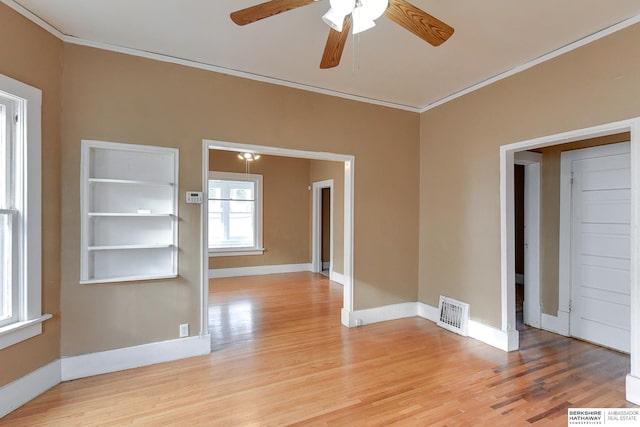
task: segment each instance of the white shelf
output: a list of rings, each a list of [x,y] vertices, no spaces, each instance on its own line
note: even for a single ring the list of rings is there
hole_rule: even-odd
[[[128,213],[106,212],[90,212],[86,214],[90,217],[173,217],[174,215],[170,213],[153,213],[149,214],[139,213]]]
[[[113,143],[98,141],[82,141],[81,196],[82,219],[81,228],[81,266],[80,283],[85,284],[177,278],[177,259],[179,251],[177,246],[178,166],[178,150],[173,148]]]
[[[80,280],[79,284],[93,284],[106,283],[117,282],[140,281],[147,280],[170,279],[179,277],[177,274],[172,274],[170,275],[156,275],[152,276],[146,275],[124,276],[118,277],[98,278],[86,280]]]
[[[149,181],[133,180],[123,179],[101,178],[90,178],[87,180],[91,183],[97,183],[118,184],[131,185],[154,186],[172,186],[175,185],[171,182],[161,182]]]
[[[88,249],[90,251],[115,250],[138,249],[157,249],[170,248],[174,246],[171,244],[140,244],[136,245],[115,245],[93,246],[89,246]]]

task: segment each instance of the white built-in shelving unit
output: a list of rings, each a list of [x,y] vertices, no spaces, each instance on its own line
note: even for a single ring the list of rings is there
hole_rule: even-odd
[[[83,140],[81,166],[81,272],[80,283],[84,284],[172,278],[177,276],[178,150],[173,148]]]

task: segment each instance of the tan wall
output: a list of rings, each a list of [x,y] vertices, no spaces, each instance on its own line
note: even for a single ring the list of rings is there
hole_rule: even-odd
[[[62,42],[4,5],[0,3],[0,39],[5,41],[0,44],[0,73],[40,89],[42,93],[42,282],[42,300],[43,312],[50,313],[55,316],[43,324],[43,334],[0,351],[0,387],[58,358],[60,354],[60,269],[59,256],[60,234],[60,127],[62,56]]]
[[[630,133],[623,134],[615,135],[548,147],[538,150],[543,156],[541,167],[541,207],[540,230],[541,270],[540,275],[542,312],[556,316],[558,311],[559,269],[560,188],[561,152],[602,145],[630,141]]]
[[[499,178],[499,146],[532,138],[619,120],[640,116],[640,57],[637,53],[640,42],[640,24],[624,30],[421,114],[420,191],[420,257],[419,300],[431,305],[437,305],[440,293],[471,303],[471,318],[496,327],[501,327]]]
[[[186,205],[182,196],[179,205],[179,279],[125,284],[79,285],[79,168],[80,140],[84,138],[121,142],[175,147],[180,148],[179,194],[201,186],[202,138],[305,150],[351,154],[355,156],[355,220],[354,301],[356,310],[417,299],[418,169],[419,115],[185,67],[76,45],[64,45],[64,107],[62,121],[62,266],[62,355],[68,356],[178,337],[178,323],[191,323],[191,334],[196,334],[199,321],[199,208],[194,205]],[[331,123],[331,137],[327,137],[326,126]]]
[[[333,209],[334,211],[333,221],[334,241],[333,271],[342,274],[344,273],[344,173],[345,167],[343,162],[311,160],[310,183],[333,179],[334,203]]]
[[[260,159],[251,164],[250,172],[263,175],[263,243],[265,250],[264,255],[223,257],[209,257],[209,269],[268,265],[310,263],[310,212],[308,208],[310,201],[309,180],[310,160],[286,157],[262,155]],[[210,150],[209,170],[245,173],[245,163],[238,158],[235,152],[215,150]]]

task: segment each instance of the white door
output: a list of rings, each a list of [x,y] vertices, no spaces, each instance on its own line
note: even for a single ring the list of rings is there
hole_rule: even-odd
[[[590,153],[597,153],[597,158],[584,149],[585,155],[572,161],[571,220],[571,277],[570,332],[572,336],[626,352],[630,351],[630,167],[629,143],[611,145],[610,154],[602,154],[602,146]]]

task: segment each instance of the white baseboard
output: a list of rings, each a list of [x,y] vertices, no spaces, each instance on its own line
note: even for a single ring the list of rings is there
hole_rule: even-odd
[[[513,351],[517,349],[519,345],[519,335],[517,330],[507,332],[484,324],[473,320],[469,320],[468,329],[469,337],[480,341],[504,351]],[[439,318],[439,313],[438,308],[419,302],[418,305],[417,315],[433,322],[437,322]]]
[[[221,278],[245,276],[262,275],[284,273],[302,272],[307,271],[312,271],[312,265],[309,263],[304,263],[300,264],[289,264],[273,265],[257,266],[232,268],[212,269],[208,270],[208,278]]]
[[[343,274],[333,271],[330,274],[330,280],[344,286],[345,282],[345,278]]]
[[[363,325],[398,319],[409,317],[413,317],[417,315],[417,307],[415,302],[405,302],[407,303],[402,303],[349,312],[343,310],[342,317],[342,324],[349,327],[363,326]]]
[[[640,406],[640,378],[630,375],[626,375],[626,400]]]
[[[61,358],[61,379],[64,381],[144,366],[196,356],[205,355],[211,353],[211,341],[210,334],[151,343],[136,346],[105,351],[70,357]]]
[[[331,263],[329,262],[322,262],[322,269],[325,270],[329,270],[331,265]]]
[[[519,334],[517,330],[508,331],[504,331],[473,320],[469,320],[469,337],[473,338],[499,349],[507,352],[517,350],[519,347]]]
[[[61,382],[61,375],[60,360],[58,359],[0,388],[0,418],[1,418]]]
[[[434,307],[427,304],[421,303],[423,302],[418,302],[418,316],[426,319],[431,321],[435,323],[439,320],[439,311],[437,307]]]
[[[558,310],[558,317],[543,313],[541,315],[541,329],[549,331],[565,336],[569,336],[569,313],[565,311]]]

